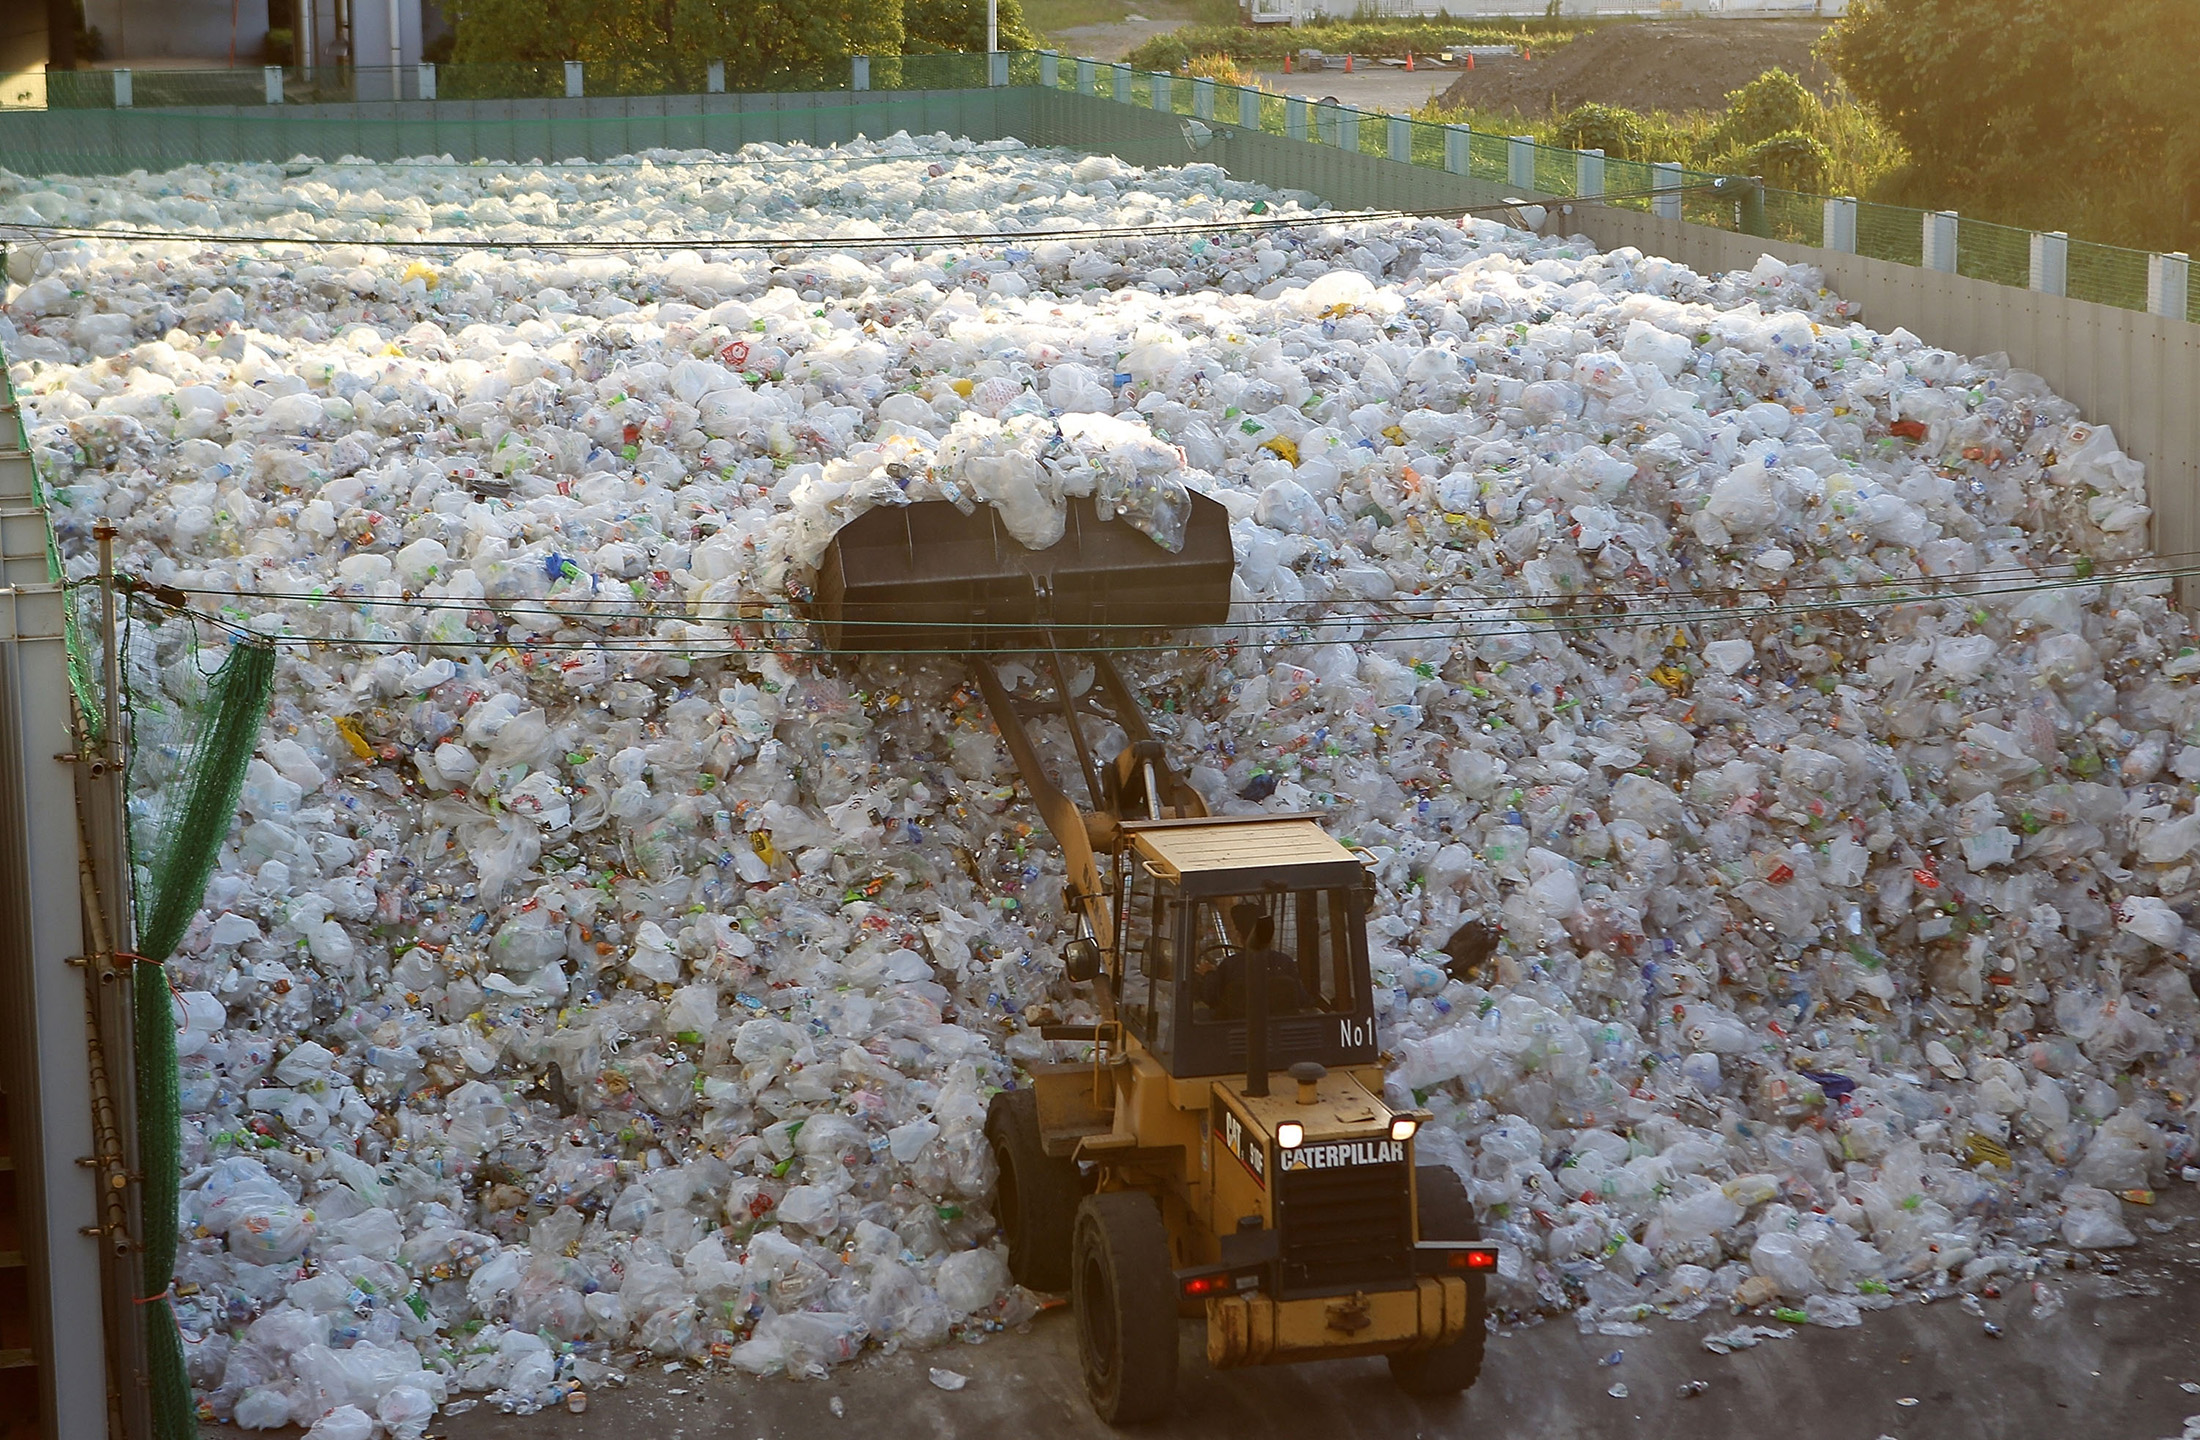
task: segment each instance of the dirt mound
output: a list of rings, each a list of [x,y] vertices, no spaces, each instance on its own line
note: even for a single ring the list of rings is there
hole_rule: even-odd
[[[1597,27],[1535,58],[1488,62],[1461,76],[1442,96],[1444,104],[1536,115],[1594,102],[1644,111],[1724,110],[1726,95],[1772,68],[1785,68],[1822,95],[1831,94],[1838,82],[1832,71],[1811,55],[1811,47],[1827,26],[1823,21],[1802,19],[1621,23]]]

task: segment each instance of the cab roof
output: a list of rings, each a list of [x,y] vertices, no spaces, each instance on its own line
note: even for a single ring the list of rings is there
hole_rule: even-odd
[[[1125,823],[1135,851],[1163,877],[1187,891],[1226,893],[1252,891],[1268,888],[1309,889],[1359,884],[1364,871],[1352,852],[1324,831],[1314,819],[1293,817],[1249,817],[1241,819]]]

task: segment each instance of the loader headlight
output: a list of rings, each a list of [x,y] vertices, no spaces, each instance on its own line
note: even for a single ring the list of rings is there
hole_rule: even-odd
[[[1304,1130],[1302,1125],[1294,1122],[1284,1122],[1277,1127],[1276,1135],[1279,1147],[1284,1150],[1295,1150],[1304,1143]]]
[[[1389,1133],[1391,1140],[1398,1142],[1409,1141],[1417,1132],[1418,1122],[1415,1118],[1408,1116],[1397,1116],[1391,1121]]]

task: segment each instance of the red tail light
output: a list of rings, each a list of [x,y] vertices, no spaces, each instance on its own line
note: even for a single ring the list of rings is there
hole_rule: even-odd
[[[1188,1278],[1182,1282],[1182,1293],[1189,1298],[1199,1298],[1224,1291],[1227,1287],[1227,1277],[1223,1275],[1201,1275]]]
[[[1449,1267],[1454,1270],[1493,1271],[1497,1268],[1497,1253],[1490,1250],[1464,1250],[1452,1252],[1449,1258]]]

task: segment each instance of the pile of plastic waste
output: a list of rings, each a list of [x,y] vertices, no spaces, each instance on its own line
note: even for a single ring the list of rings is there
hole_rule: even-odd
[[[1232,624],[1121,659],[1215,810],[1313,810],[1380,859],[1372,944],[1392,1096],[1431,1108],[1420,1157],[1459,1168],[1505,1258],[1492,1303],[1624,1334],[1647,1317],[1736,1310],[1839,1326],[1907,1291],[2045,1284],[2043,1261],[2133,1240],[2132,1209],[2191,1159],[2197,652],[2150,560],[2141,468],[2033,375],[1868,329],[1809,272],[1772,262],[1724,277],[1472,219],[1335,223],[1201,167],[1155,172],[1047,151],[903,137],[876,144],[553,166],[219,166],[123,179],[0,180],[0,219],[234,231],[294,241],[72,239],[11,247],[1,332],[72,576],[88,574],[94,520],[120,525],[124,563],[175,607],[126,636],[136,683],[187,704],[229,632],[281,639],[279,690],[233,840],[177,958],[187,1173],[176,1307],[208,1414],[408,1436],[464,1392],[519,1410],[573,1402],[635,1352],[801,1375],[879,1347],[929,1347],[1029,1317],[995,1246],[983,1109],[1022,1061],[1071,1056],[1036,1024],[1091,1014],[1060,976],[1060,865],[964,678],[947,662],[821,662],[792,605],[833,528],[867,507],[933,497],[991,506],[1036,545],[1083,493],[1170,545],[1193,491],[1227,506],[1239,564]],[[529,250],[567,225],[680,236],[882,237],[842,248]],[[897,245],[887,234],[982,229],[1158,226],[1144,235]],[[470,233],[515,247],[433,255],[400,242]]]

